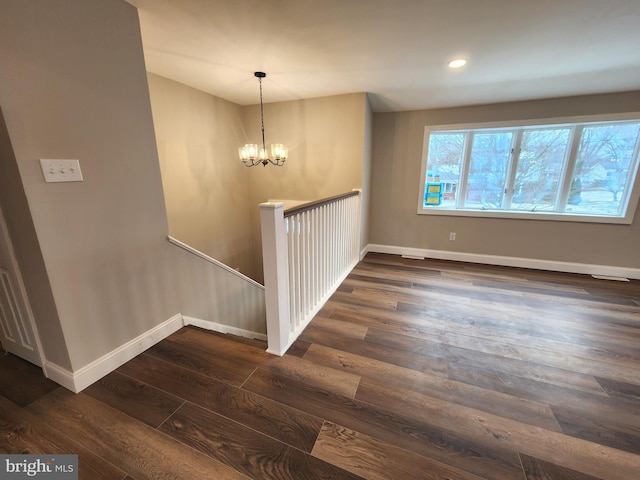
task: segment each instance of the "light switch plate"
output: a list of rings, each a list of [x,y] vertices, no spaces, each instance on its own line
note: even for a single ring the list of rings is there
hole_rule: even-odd
[[[40,159],[41,167],[45,182],[82,182],[83,180],[82,174],[78,160],[74,159]]]

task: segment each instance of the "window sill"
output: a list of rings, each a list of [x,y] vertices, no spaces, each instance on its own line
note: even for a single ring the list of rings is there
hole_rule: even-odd
[[[430,215],[449,216],[470,217],[525,220],[544,221],[556,221],[590,223],[617,224],[624,224],[628,225],[632,223],[633,217],[630,213],[626,217],[616,216],[607,217],[584,214],[548,212],[539,211],[535,212],[526,212],[490,210],[462,209],[452,209],[440,206],[434,206],[432,207],[418,207],[417,213],[420,215]]]

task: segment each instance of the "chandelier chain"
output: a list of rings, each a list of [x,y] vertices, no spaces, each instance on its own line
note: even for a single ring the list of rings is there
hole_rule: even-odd
[[[262,77],[258,77],[259,83],[260,97],[261,119],[262,146],[264,150],[265,148],[265,139],[264,122],[263,101],[262,86],[262,82],[263,78]]]

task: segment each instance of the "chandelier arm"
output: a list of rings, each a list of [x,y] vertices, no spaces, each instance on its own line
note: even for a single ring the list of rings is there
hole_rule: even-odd
[[[259,165],[264,165],[266,161],[267,160],[260,160],[260,159],[256,157],[257,158],[253,158],[247,159],[242,161],[245,166],[248,167],[253,167]]]

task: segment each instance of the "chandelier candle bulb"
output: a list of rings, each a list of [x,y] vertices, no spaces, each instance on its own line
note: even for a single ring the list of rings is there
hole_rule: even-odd
[[[245,144],[244,146],[239,148],[239,152],[240,158],[243,162],[257,158],[258,148],[258,144]]]
[[[276,160],[280,160],[283,162],[286,160],[288,152],[287,148],[282,144],[272,144],[271,147],[271,154],[275,161]]]

